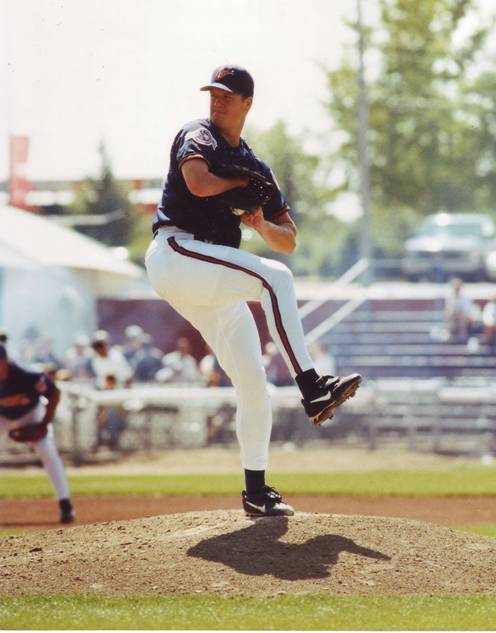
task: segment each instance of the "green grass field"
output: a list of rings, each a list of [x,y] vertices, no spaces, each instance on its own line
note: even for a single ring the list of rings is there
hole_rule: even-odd
[[[308,495],[426,496],[496,496],[496,467],[466,467],[447,470],[417,471],[381,470],[366,472],[326,472],[287,474],[271,474],[269,483],[282,489],[285,495],[303,494]],[[72,495],[238,495],[243,486],[242,475],[236,475],[105,475],[77,474],[69,477]],[[53,492],[45,475],[41,473],[28,475],[8,474],[0,477],[0,498],[51,496]]]
[[[0,629],[125,629],[166,630],[170,629],[189,630],[199,629],[230,630],[474,630],[493,630],[496,624],[496,599],[486,596],[435,596],[399,597],[330,596],[326,594],[305,595],[264,598],[226,598],[215,596],[180,596],[112,598],[72,596],[0,598]]]
[[[148,630],[191,629],[321,630],[496,630],[496,598],[489,596],[346,596],[309,594],[305,595],[282,595],[269,598],[226,598],[208,595],[110,598],[100,596],[0,597],[0,629],[143,629]],[[421,496],[496,496],[496,473],[494,468],[465,467],[440,471],[392,471],[286,474],[274,474],[269,481],[289,495],[299,494]],[[241,476],[225,475],[139,476],[93,475],[81,473],[69,477],[73,495],[147,495],[188,494],[201,495],[238,494],[243,484]],[[41,473],[34,475],[5,475],[0,478],[0,498],[51,496],[52,491],[46,477]],[[496,526],[466,526],[461,529],[487,536],[496,536]],[[11,531],[0,532],[0,536],[15,533]]]

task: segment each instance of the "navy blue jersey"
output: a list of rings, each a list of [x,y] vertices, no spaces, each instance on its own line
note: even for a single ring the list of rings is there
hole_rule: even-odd
[[[244,166],[262,173],[274,184],[274,192],[263,208],[264,217],[270,220],[289,210],[288,206],[269,167],[258,159],[242,138],[238,147],[231,147],[217,129],[208,119],[199,119],[185,125],[176,136],[171,149],[169,170],[164,186],[162,198],[153,221],[152,232],[163,226],[175,226],[191,233],[198,239],[228,246],[239,247],[241,239],[240,218],[232,213],[228,205],[219,201],[217,197],[199,197],[192,194],[188,189],[180,169],[185,161],[194,158],[203,158],[209,165],[228,164],[235,164]]]
[[[6,381],[0,381],[0,416],[12,420],[16,420],[23,416],[35,408],[38,404],[41,396],[49,397],[55,392],[56,388],[53,382],[43,373],[29,371],[20,367],[12,362],[8,362],[9,369]]]

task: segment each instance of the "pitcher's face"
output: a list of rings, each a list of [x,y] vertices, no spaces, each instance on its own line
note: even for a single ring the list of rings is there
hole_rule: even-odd
[[[214,125],[220,128],[238,125],[242,126],[252,103],[253,97],[244,98],[242,95],[228,92],[217,88],[210,88],[210,119]]]

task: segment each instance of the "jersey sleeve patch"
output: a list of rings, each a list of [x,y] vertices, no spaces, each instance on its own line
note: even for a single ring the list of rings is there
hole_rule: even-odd
[[[192,140],[200,145],[211,146],[215,150],[218,144],[210,131],[207,128],[201,127],[197,129],[189,132],[185,135],[185,141],[189,141]]]

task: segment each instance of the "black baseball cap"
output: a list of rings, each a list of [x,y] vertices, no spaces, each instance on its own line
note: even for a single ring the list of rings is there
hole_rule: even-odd
[[[248,71],[242,67],[234,65],[224,65],[215,69],[212,75],[211,82],[199,90],[205,91],[213,88],[217,88],[232,93],[239,94],[246,98],[254,95],[254,82],[252,77]]]

